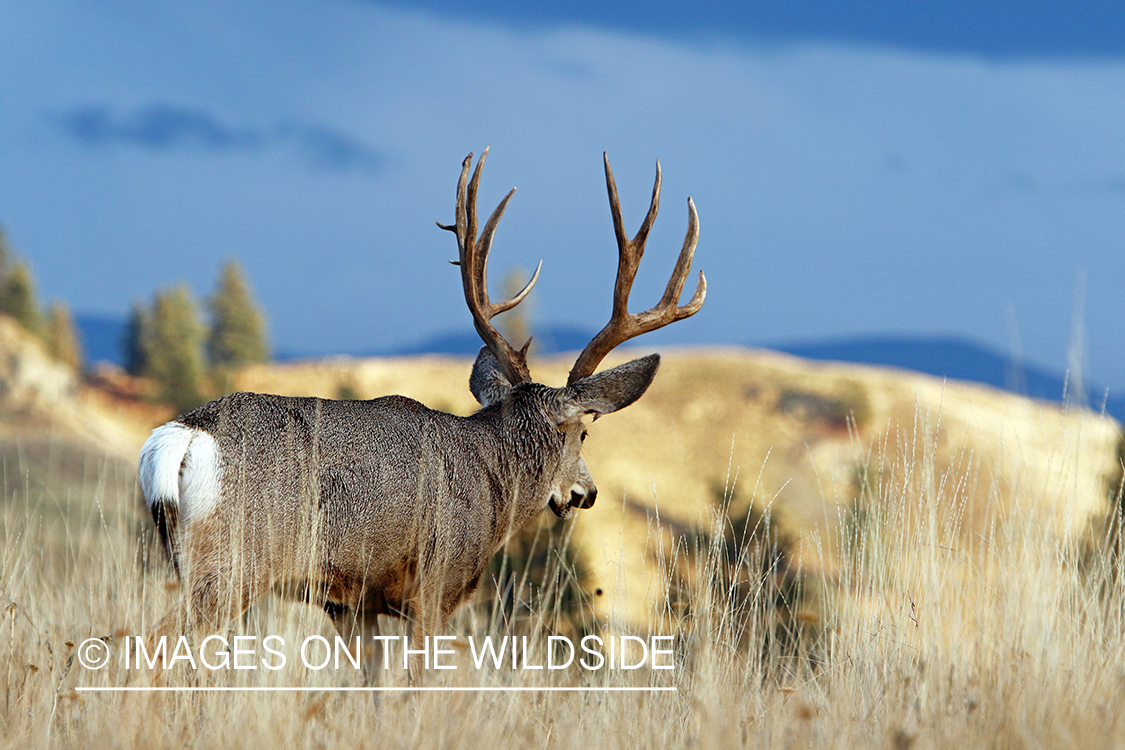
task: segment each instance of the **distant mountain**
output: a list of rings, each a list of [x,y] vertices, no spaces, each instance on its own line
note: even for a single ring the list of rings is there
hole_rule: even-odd
[[[1009,355],[969,340],[950,337],[864,337],[816,342],[784,343],[765,347],[809,359],[848,362],[896,367],[948,378],[982,383],[1039,399],[1058,402],[1075,400],[1073,384],[1068,384],[1065,375],[1040,367],[1016,361]],[[1125,394],[1110,392],[1108,396],[1105,388],[1086,382],[1085,387],[1089,408],[1101,411],[1104,399],[1106,413],[1118,419],[1125,418]]]
[[[951,337],[877,337],[873,336],[815,342],[782,342],[764,347],[806,358],[896,367],[948,378],[982,383],[1039,399],[1060,402],[1065,400],[1074,401],[1073,387],[1068,388],[1065,375],[1042,367],[1015,361],[1011,356],[970,340]],[[363,349],[346,352],[312,351],[281,351],[274,356],[281,361],[322,357],[341,353],[356,357],[417,355],[426,353],[473,356],[479,349],[482,342],[473,330],[440,334],[416,343],[378,349]],[[77,315],[75,319],[89,363],[102,360],[121,365],[123,361],[122,345],[126,324],[124,319],[109,316]],[[556,325],[540,328],[534,337],[537,350],[544,354],[580,350],[592,338],[592,331],[572,326]],[[1125,419],[1125,394],[1107,393],[1103,387],[1085,384],[1090,408],[1101,410],[1104,400],[1106,413],[1118,419]]]

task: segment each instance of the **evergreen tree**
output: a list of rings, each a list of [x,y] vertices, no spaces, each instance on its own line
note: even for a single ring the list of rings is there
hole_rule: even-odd
[[[208,346],[212,366],[218,369],[229,369],[247,364],[267,361],[269,354],[265,331],[264,315],[253,298],[243,271],[237,261],[231,260],[226,263],[221,274],[219,287],[210,300],[209,305],[212,317]]]
[[[534,305],[534,291],[520,304],[497,317],[497,325],[505,339],[514,347],[518,348],[523,346],[532,336],[532,316]],[[511,298],[518,294],[530,278],[530,274],[524,269],[517,267],[509,270],[504,279],[503,286],[504,298]],[[533,348],[539,342],[533,342]]]
[[[142,302],[134,302],[128,319],[122,344],[124,349],[126,371],[131,375],[137,377],[146,376],[148,369],[147,349],[149,345],[145,339],[151,336],[152,322],[152,312]]]
[[[50,352],[56,359],[76,371],[81,371],[83,356],[77,333],[68,307],[63,302],[55,302],[50,308],[47,325],[48,345]]]
[[[33,276],[28,265],[21,261],[16,261],[6,268],[0,282],[0,312],[13,317],[27,330],[37,336],[42,336],[44,332],[43,319],[36,299]]]
[[[195,302],[187,286],[180,285],[157,294],[151,315],[151,333],[143,338],[147,374],[159,384],[159,397],[182,412],[190,410],[204,401],[203,382],[205,367],[203,351],[205,332],[199,318]]]

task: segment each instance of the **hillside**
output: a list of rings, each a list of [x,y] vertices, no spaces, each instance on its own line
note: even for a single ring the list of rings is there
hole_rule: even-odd
[[[968,338],[954,336],[900,335],[889,334],[824,340],[775,341],[759,347],[814,360],[892,367],[954,380],[976,382],[1041,400],[1079,404],[1085,399],[1089,407],[1119,419],[1125,417],[1125,394],[1097,383],[1085,383],[1079,389],[1067,373],[1022,360]],[[278,351],[275,358],[282,362],[309,359],[322,359],[337,355],[360,358],[437,355],[474,356],[480,345],[479,336],[470,328],[436,335],[418,342],[401,342],[396,345],[332,353],[321,351]],[[90,361],[122,364],[125,320],[110,316],[80,315],[75,318]],[[571,326],[557,324],[536,326],[533,350],[541,356],[550,356],[584,347],[595,332]]]
[[[544,512],[537,530],[572,539],[573,555],[555,544],[540,558],[572,565],[584,587],[555,596],[490,589],[490,581],[449,623],[452,636],[526,637],[546,648],[555,634],[595,633],[608,640],[653,635],[673,642],[671,671],[632,670],[468,668],[425,675],[426,687],[458,691],[362,696],[363,676],[348,665],[317,671],[292,658],[283,671],[203,672],[185,668],[157,677],[112,661],[105,669],[81,665],[88,643],[120,650],[124,635],[146,633],[180,596],[135,489],[136,454],[149,429],[170,415],[144,402],[144,383],[107,370],[90,386],[46,359],[37,341],[0,323],[0,423],[5,489],[0,508],[0,580],[9,633],[0,655],[7,696],[0,711],[7,746],[181,747],[187,745],[363,745],[390,732],[436,746],[482,733],[513,746],[568,745],[608,736],[622,746],[701,746],[700,737],[722,734],[721,745],[881,747],[979,745],[1122,746],[1122,728],[1106,720],[1122,699],[1124,584],[1118,560],[1093,548],[1121,479],[1119,426],[1112,420],[983,387],[889,369],[817,363],[767,351],[669,350],[653,387],[639,402],[592,425],[585,453],[600,490],[598,504],[563,523]],[[419,357],[296,363],[249,368],[240,375],[243,389],[314,395],[406,393],[436,407],[469,413],[468,358]],[[333,633],[325,615],[309,607],[268,596],[222,633],[276,634],[289,644]],[[533,361],[533,373],[550,384],[563,381],[570,359]],[[146,687],[153,682],[181,693],[110,695],[86,690]],[[382,688],[412,690],[397,667],[374,678]],[[642,696],[589,694],[603,689],[649,690],[654,686],[677,692]],[[549,582],[550,564],[534,573]]]
[[[812,361],[764,350],[669,350],[653,387],[638,403],[593,425],[584,454],[601,491],[596,508],[575,514],[573,540],[588,570],[587,588],[603,592],[597,603],[604,616],[642,622],[651,615],[647,602],[670,584],[667,556],[680,544],[704,541],[717,518],[733,528],[751,513],[783,540],[785,569],[832,579],[838,566],[839,534],[856,534],[855,525],[878,505],[925,497],[924,507],[909,511],[918,519],[928,511],[946,517],[968,549],[1002,517],[1024,512],[1062,539],[1081,539],[1108,510],[1108,485],[1117,481],[1118,423],[1084,410],[1068,410],[992,388],[893,369]],[[8,321],[0,320],[0,343],[7,369],[0,373],[0,441],[8,476],[24,476],[22,492],[49,497],[79,496],[90,481],[91,466],[111,465],[122,482],[117,501],[135,503],[129,485],[141,443],[151,428],[172,415],[123,390],[138,385],[106,373],[91,387],[46,357],[38,343]],[[467,389],[470,357],[425,356],[377,359],[338,359],[255,366],[240,373],[238,389],[296,395],[373,397],[401,392],[437,409],[469,414],[477,407]],[[535,362],[532,372],[546,383],[563,383],[572,358],[560,355]],[[615,354],[606,367],[623,360]]]
[[[1061,539],[1081,539],[1108,510],[1108,484],[1117,481],[1118,423],[1084,410],[1069,410],[990,388],[889,369],[817,363],[765,350],[670,350],[650,391],[637,403],[594,424],[584,454],[601,492],[595,508],[576,514],[574,539],[589,567],[589,589],[602,591],[602,614],[644,623],[652,614],[647,603],[670,583],[656,561],[680,538],[694,539],[705,533],[727,497],[732,521],[756,506],[792,544],[785,561],[795,569],[831,578],[838,564],[827,541],[872,510],[871,505],[922,497],[928,505],[906,514],[917,521],[931,514],[946,518],[967,550],[1003,516],[1022,513]],[[422,357],[373,360],[337,360],[250,367],[237,383],[246,390],[334,397],[344,388],[365,398],[400,392],[435,408],[466,414],[476,407],[467,389],[469,358]],[[533,375],[548,383],[563,383],[571,360],[563,356],[533,363]]]
[[[602,591],[601,614],[640,623],[650,616],[646,602],[675,581],[654,562],[680,544],[705,540],[717,517],[733,528],[750,513],[784,541],[785,568],[832,579],[837,568],[838,534],[856,534],[854,526],[879,504],[924,497],[929,511],[947,517],[969,548],[1001,517],[1027,512],[1061,539],[1079,539],[1108,511],[1108,488],[1117,479],[1118,425],[1106,417],[1015,396],[997,389],[900,370],[810,361],[767,350],[670,350],[646,398],[594,425],[584,453],[600,490],[596,507],[575,517],[574,542],[588,570],[587,588]],[[46,357],[39,344],[6,320],[0,320],[0,341],[7,369],[0,373],[0,442],[8,472],[24,476],[25,494],[37,487],[48,497],[80,495],[92,462],[108,461],[128,484],[147,431],[172,415],[129,393],[109,373],[89,387]],[[471,360],[462,356],[415,356],[408,358],[329,360],[260,365],[244,370],[236,383],[238,389],[327,397],[403,394],[434,408],[467,415],[477,407],[466,386]],[[533,363],[534,376],[548,383],[564,382],[571,358],[558,354]],[[120,488],[118,500],[133,504],[132,493]],[[615,354],[605,365],[623,361]]]
[[[134,507],[136,454],[153,421],[167,415],[167,410],[132,399],[119,399],[104,388],[88,385],[74,372],[50,358],[41,342],[12,320],[0,314],[0,481],[5,501],[32,515],[35,509],[43,511],[49,523],[63,527],[76,517],[88,522],[105,523],[89,515],[100,507],[116,511],[120,506],[128,506],[132,515],[140,508]],[[65,544],[66,536],[54,538]]]

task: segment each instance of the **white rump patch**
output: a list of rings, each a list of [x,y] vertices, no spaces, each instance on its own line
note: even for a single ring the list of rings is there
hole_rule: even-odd
[[[180,508],[185,524],[190,524],[193,519],[205,516],[217,505],[220,497],[220,459],[217,443],[209,433],[196,430],[194,433],[184,461],[179,481],[180,493]]]
[[[143,492],[150,508],[161,502],[176,505],[182,522],[186,524],[205,515],[217,505],[220,495],[220,460],[217,442],[207,432],[189,427],[178,422],[169,422],[154,430],[142,448],[139,473]]]
[[[180,497],[179,484],[180,470],[195,431],[177,422],[169,422],[153,430],[142,449],[139,468],[141,487],[150,508],[161,502],[178,505]]]

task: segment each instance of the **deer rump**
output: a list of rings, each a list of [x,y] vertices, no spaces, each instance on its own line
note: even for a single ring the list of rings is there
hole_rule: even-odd
[[[544,462],[559,453],[562,433],[519,429],[498,443],[493,423],[502,417],[499,403],[469,419],[431,410],[411,399],[395,395],[358,403],[237,392],[203,406],[154,431],[141,455],[142,486],[166,551],[178,573],[190,580],[196,570],[206,579],[192,581],[192,589],[236,582],[249,602],[272,586],[314,603],[404,613],[408,600],[418,593],[419,567],[445,591],[445,597],[470,595],[493,553],[541,507],[522,509],[515,499],[537,478],[554,473]]]

